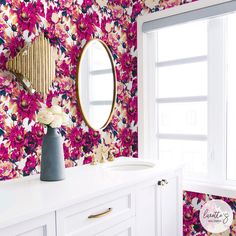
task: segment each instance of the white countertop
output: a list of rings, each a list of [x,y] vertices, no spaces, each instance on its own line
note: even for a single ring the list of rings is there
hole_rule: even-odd
[[[147,170],[129,171],[112,171],[105,167],[114,164],[112,163],[128,162],[132,160],[129,158],[120,158],[113,161],[115,162],[96,165],[88,165],[70,168],[66,169],[66,179],[58,182],[44,182],[39,180],[39,175],[31,176],[13,180],[4,181],[0,182],[0,228],[4,228],[11,225],[63,208],[110,192],[142,182],[148,179],[157,177],[170,171],[174,171],[182,167],[179,165],[161,162],[156,162],[156,166]],[[143,159],[131,159],[138,162]]]

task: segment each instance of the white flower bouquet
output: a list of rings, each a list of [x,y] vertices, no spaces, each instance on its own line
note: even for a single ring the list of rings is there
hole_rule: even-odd
[[[56,105],[51,106],[53,107],[42,107],[39,111],[37,115],[37,121],[41,123],[42,124],[49,126],[53,128],[59,128],[63,125],[67,125],[67,117],[65,113],[63,112],[61,107]]]

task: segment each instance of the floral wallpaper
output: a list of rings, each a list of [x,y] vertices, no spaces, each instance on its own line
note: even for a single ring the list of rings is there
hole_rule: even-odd
[[[83,0],[0,0],[0,126],[0,180],[4,180],[39,173],[40,169],[40,162],[42,138],[45,132],[44,128],[37,122],[35,116],[40,106],[40,102],[45,102],[49,107],[53,104],[60,105],[69,116],[70,124],[60,130],[64,140],[65,166],[70,167],[91,162],[91,154],[100,149],[101,143],[113,147],[116,156],[127,156],[137,157],[137,145],[138,141],[137,128],[137,58],[136,19],[138,15],[146,14],[188,2],[184,0],[145,0],[134,1],[122,0]],[[75,87],[76,69],[78,58],[85,43],[93,38],[100,38],[108,45],[113,55],[116,69],[118,84],[117,88],[118,92],[115,111],[111,122],[105,130],[99,132],[89,129],[83,121],[77,104]],[[56,75],[46,101],[42,101],[40,94],[29,94],[22,88],[13,75],[5,71],[8,59],[16,56],[20,49],[26,45],[32,43],[39,33],[43,33],[57,49],[58,57],[56,64]]]
[[[201,193],[191,192],[186,192],[185,190],[183,198],[184,202],[183,209],[184,214],[183,219],[183,235],[186,236],[235,236],[236,234],[236,200],[234,199],[216,196]],[[224,201],[229,204],[229,205],[233,211],[233,222],[229,230],[226,231],[222,233],[215,234],[207,232],[202,226],[199,219],[199,215],[201,207],[208,201],[214,199],[220,199]]]

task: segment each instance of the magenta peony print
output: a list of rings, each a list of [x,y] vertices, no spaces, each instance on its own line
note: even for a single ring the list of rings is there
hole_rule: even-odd
[[[49,39],[51,44],[57,47],[58,57],[56,64],[56,77],[45,101],[47,106],[57,105],[63,108],[63,112],[68,115],[70,126],[61,126],[60,131],[64,139],[65,162],[67,167],[90,163],[92,153],[104,142],[114,148],[116,157],[120,156],[137,157],[138,153],[137,116],[137,59],[136,55],[137,43],[137,26],[136,19],[139,14],[146,14],[163,7],[158,3],[151,9],[141,1],[115,0],[117,1],[101,0],[94,1],[86,0],[77,2],[73,1],[55,0],[51,1],[43,0],[23,1],[13,0],[1,1],[0,10],[0,116],[1,121],[0,126],[0,179],[2,180],[39,173],[42,144],[42,139],[45,133],[44,127],[36,120],[36,115],[40,108],[40,104],[44,102],[38,93],[30,94],[22,88],[13,74],[5,71],[7,60],[15,56],[26,45],[34,41],[41,32]],[[118,92],[115,111],[112,120],[106,129],[98,132],[90,129],[83,121],[77,103],[75,87],[76,70],[78,59],[83,47],[87,41],[94,38],[99,38],[107,44],[113,55],[117,74]]]
[[[183,207],[183,236],[211,236],[215,235],[224,236],[231,236],[236,235],[236,222],[235,218],[236,210],[236,203],[235,199],[228,198],[216,196],[211,195],[207,194],[193,192],[189,192],[185,191],[183,197],[184,204]],[[201,224],[199,217],[200,210],[203,205],[208,201],[213,199],[220,199],[228,203],[232,210],[234,215],[234,219],[232,224],[230,227],[230,229],[225,232],[217,234],[210,233],[205,230]]]

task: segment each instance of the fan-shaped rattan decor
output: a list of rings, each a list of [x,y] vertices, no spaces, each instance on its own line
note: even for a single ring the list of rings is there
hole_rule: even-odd
[[[55,76],[55,63],[57,55],[56,48],[50,45],[50,42],[43,36],[45,35],[41,35],[30,45],[28,45],[21,50],[16,57],[8,61],[7,65],[7,69],[14,73],[18,79],[29,92],[33,92],[35,90],[40,93],[45,98],[48,92],[52,82]]]

